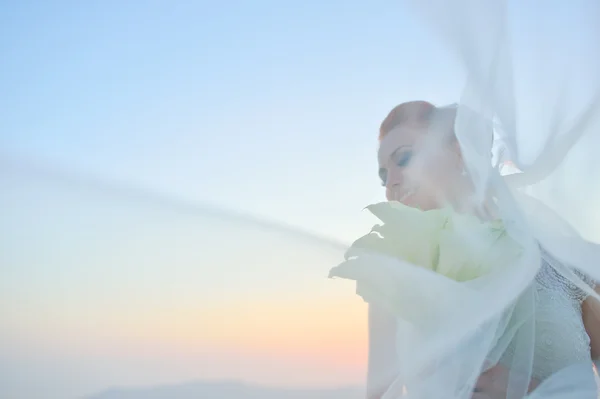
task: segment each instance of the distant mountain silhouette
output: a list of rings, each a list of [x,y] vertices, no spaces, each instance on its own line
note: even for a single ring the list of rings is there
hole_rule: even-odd
[[[99,394],[91,396],[85,399],[365,399],[364,390],[360,388],[318,389],[292,389],[264,387],[236,382],[199,382],[174,385],[167,385],[148,388],[122,389],[111,389]]]

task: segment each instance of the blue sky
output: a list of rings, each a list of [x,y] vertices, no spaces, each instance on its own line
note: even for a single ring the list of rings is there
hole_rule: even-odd
[[[188,2],[109,2],[85,3],[67,2],[11,3],[1,22],[2,72],[0,87],[2,91],[1,146],[10,152],[44,156],[66,165],[72,165],[148,185],[173,194],[242,209],[347,240],[357,235],[349,225],[365,205],[384,197],[378,184],[375,159],[377,126],[388,110],[401,101],[423,97],[437,103],[453,102],[460,91],[459,73],[446,53],[398,2],[309,2],[292,5],[270,1],[224,3]]]
[[[294,5],[271,1],[238,1],[233,3],[112,1],[89,3],[70,1],[40,2],[22,1],[5,5],[0,21],[0,71],[0,148],[6,153],[46,158],[72,169],[93,171],[102,176],[139,183],[173,195],[255,213],[347,241],[355,237],[371,221],[360,214],[365,205],[384,198],[377,179],[375,158],[377,126],[390,108],[405,100],[424,99],[440,104],[455,102],[462,92],[464,74],[455,58],[401,1],[382,0],[371,4],[355,1],[306,2]],[[533,58],[537,73],[552,80],[552,68],[546,77],[539,68],[542,59],[552,56],[555,44],[580,36],[582,29],[558,30],[577,16],[562,4],[544,11],[545,20],[532,27],[528,21],[540,15],[539,9],[522,5],[512,9],[525,51],[523,59]],[[527,44],[535,43],[536,36],[546,36],[537,54]],[[532,121],[547,109],[530,107]]]
[[[167,195],[258,215],[347,242],[353,240],[374,222],[361,208],[384,197],[376,173],[377,126],[390,108],[402,101],[423,97],[437,103],[453,102],[462,86],[448,56],[397,2],[309,2],[293,4],[270,1],[236,2],[23,2],[4,4],[0,19],[0,150],[5,157],[41,161],[75,172],[147,187]],[[7,178],[3,220],[13,228],[5,235],[2,261],[11,266],[2,272],[4,329],[0,331],[1,393],[34,397],[74,397],[121,384],[152,385],[206,378],[243,378],[264,383],[303,385],[363,383],[364,308],[351,286],[327,281],[327,270],[342,259],[341,252],[308,244],[284,234],[278,239],[235,223],[227,224],[203,215],[186,218],[168,209],[157,209],[109,195],[68,190]],[[228,311],[267,315],[269,303],[277,319],[288,317],[276,308],[284,299],[312,317],[314,329],[304,334],[306,354],[332,339],[330,335],[343,328],[347,337],[309,358],[299,360],[289,343],[311,320],[295,319],[304,326],[283,335],[269,366],[246,349],[245,355],[204,353],[206,343],[215,339],[202,323],[218,327],[228,319],[212,316],[218,307],[234,306]],[[243,345],[256,345],[271,320],[254,328],[221,326]],[[200,235],[211,254],[193,251]]]
[[[298,3],[269,1],[197,2],[140,1],[0,1],[0,159],[6,156],[27,163],[34,159],[72,171],[148,188],[174,197],[254,214],[349,243],[374,223],[362,208],[384,198],[377,176],[376,152],[379,123],[391,108],[402,101],[424,99],[440,105],[457,101],[463,88],[465,74],[451,52],[397,0],[308,2]],[[44,393],[69,398],[117,384],[147,385],[221,376],[210,371],[211,365],[197,347],[206,329],[199,325],[206,303],[224,306],[235,296],[238,308],[247,296],[277,303],[282,295],[299,300],[321,299],[330,306],[326,311],[311,301],[303,311],[318,316],[314,333],[329,338],[332,330],[365,325],[355,319],[364,309],[355,300],[352,286],[331,286],[322,276],[341,259],[341,251],[305,242],[290,234],[271,235],[240,222],[212,218],[208,213],[191,216],[108,193],[68,190],[14,178],[0,173],[9,194],[0,196],[1,217],[12,229],[1,231],[0,261],[12,266],[0,271],[0,290],[9,298],[0,305],[6,328],[0,330],[0,391],[39,397]],[[260,382],[274,382],[272,377],[301,384],[362,382],[362,369],[354,363],[331,376],[315,367],[325,360],[318,358],[269,376],[253,374],[251,357],[246,372]],[[543,33],[573,17],[566,9],[555,8]],[[522,22],[538,16],[538,9],[516,7],[512,15]],[[216,262],[203,261],[195,249],[200,235]],[[344,352],[362,338],[362,330],[337,349]],[[594,217],[578,214],[579,220],[594,228]],[[239,308],[259,312],[265,309],[252,304]],[[531,53],[525,60],[543,62],[543,57]],[[575,192],[586,176],[568,186]],[[253,253],[251,268],[241,257]],[[306,381],[294,381],[291,375],[306,375]],[[230,292],[213,283],[227,281]],[[168,323],[181,323],[181,331],[169,327]],[[69,385],[75,369],[78,385]],[[349,306],[338,316],[339,303]],[[229,268],[215,270],[220,261]]]

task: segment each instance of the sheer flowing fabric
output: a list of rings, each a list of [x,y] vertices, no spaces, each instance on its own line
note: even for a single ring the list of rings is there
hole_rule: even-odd
[[[397,362],[388,362],[390,373],[372,367],[370,390],[372,397],[451,398],[489,397],[508,398],[591,398],[599,395],[591,359],[552,364],[552,374],[543,373],[538,350],[544,344],[544,332],[535,318],[540,306],[545,306],[536,290],[537,278],[548,269],[565,284],[597,299],[594,281],[600,281],[600,247],[582,236],[597,227],[599,195],[596,181],[600,166],[591,149],[600,145],[600,50],[595,42],[599,36],[600,3],[592,1],[580,1],[561,5],[555,2],[461,1],[435,1],[407,2],[457,57],[467,73],[465,89],[459,102],[455,128],[468,174],[474,186],[473,205],[478,208],[494,207],[495,216],[504,220],[508,232],[524,249],[523,256],[513,264],[506,264],[487,277],[464,283],[457,283],[391,260],[379,260],[375,254],[361,256],[351,261],[360,263],[351,278],[369,287],[365,298],[372,306],[372,313],[385,312],[385,301],[374,294],[392,286],[397,288],[399,296],[428,315],[408,325],[399,316],[395,327]],[[571,317],[561,313],[560,306],[556,303],[557,329]],[[371,329],[372,336],[382,335],[374,318]],[[502,167],[511,164],[517,173],[507,175]],[[384,347],[372,348],[372,353],[385,352]],[[435,161],[427,157],[422,164]]]
[[[229,375],[241,380],[290,385],[363,382],[367,337],[364,316],[369,307],[370,364],[366,386],[369,398],[511,398],[560,399],[597,397],[596,375],[590,358],[541,374],[536,363],[536,348],[541,344],[535,318],[539,306],[536,279],[545,267],[575,289],[598,299],[593,283],[600,280],[600,249],[591,239],[600,217],[600,158],[596,153],[600,145],[600,2],[593,0],[562,2],[483,0],[403,1],[439,38],[462,66],[467,78],[462,96],[458,99],[455,130],[473,189],[472,205],[477,209],[491,208],[495,217],[503,220],[510,236],[523,247],[519,259],[472,281],[458,282],[380,253],[365,252],[346,261],[352,282],[327,279],[328,270],[343,262],[347,246],[282,226],[165,197],[29,162],[0,157],[0,224],[0,263],[4,271],[0,289],[20,310],[0,302],[0,371],[8,397],[19,380],[44,380],[49,388],[57,378],[37,375],[36,367],[61,351],[71,354],[69,366],[56,374],[79,376],[78,350],[93,347],[99,375],[106,376],[106,384],[138,382],[139,373],[164,375],[165,368],[150,369],[144,358],[133,360],[131,353],[148,348],[166,358],[192,346],[197,353],[197,367],[207,376]],[[405,319],[384,300],[392,294],[413,317]],[[108,348],[118,348],[120,366],[102,360]],[[131,372],[116,382],[110,376],[116,365]],[[432,151],[423,152],[424,164],[440,141],[431,140]],[[46,341],[36,340],[32,331],[45,330]],[[519,171],[509,175],[502,171],[509,162]],[[48,275],[59,276],[60,284],[48,285]]]
[[[192,382],[234,384],[258,385],[296,397],[303,395],[302,387],[315,388],[310,396],[326,395],[326,389],[349,386],[361,391],[366,353],[365,305],[356,297],[351,283],[327,280],[327,270],[342,258],[346,246],[274,223],[197,204],[43,164],[3,159],[0,168],[0,196],[1,220],[0,261],[3,271],[0,286],[4,300],[0,305],[3,321],[0,331],[0,385],[3,397],[68,398],[92,397],[110,387],[140,387]],[[213,393],[227,397],[227,392],[254,397],[252,392],[230,389]],[[354,332],[340,339],[340,330]]]

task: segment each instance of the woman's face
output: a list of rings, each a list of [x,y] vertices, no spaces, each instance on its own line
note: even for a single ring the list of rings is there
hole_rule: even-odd
[[[379,168],[379,176],[386,189],[386,196],[388,200],[401,202],[408,206],[425,210],[438,208],[453,200],[461,181],[462,163],[458,144],[452,135],[445,134],[439,134],[425,126],[409,125],[402,125],[393,129],[381,140],[378,154]]]

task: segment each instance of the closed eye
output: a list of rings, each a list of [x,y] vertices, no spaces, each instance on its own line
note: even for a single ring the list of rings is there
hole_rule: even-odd
[[[406,151],[401,153],[397,155],[396,163],[399,167],[403,167],[407,166],[410,162],[413,156],[413,152],[411,151]]]
[[[394,151],[391,155],[389,159],[397,166],[401,168],[408,166],[413,156],[413,152],[409,146],[401,146]],[[388,170],[383,167],[379,169],[379,177],[381,181],[382,186],[386,186],[388,178]]]

